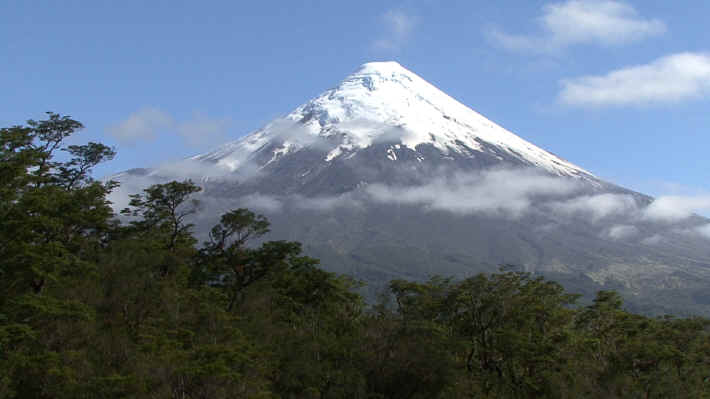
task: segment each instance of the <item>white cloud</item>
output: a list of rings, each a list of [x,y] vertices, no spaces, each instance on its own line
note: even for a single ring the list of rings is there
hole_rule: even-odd
[[[299,147],[308,147],[323,150],[332,148],[332,145],[329,144],[316,134],[305,124],[298,121],[287,118],[278,118],[267,125],[264,130],[269,132],[270,137],[277,138],[281,141],[290,143]],[[347,128],[341,128],[349,132]]]
[[[280,212],[284,205],[282,200],[274,196],[264,195],[257,193],[240,198],[237,202],[239,206],[250,209],[270,213]]]
[[[106,129],[109,134],[118,140],[130,144],[134,144],[139,141],[148,141],[152,140],[163,130],[173,125],[173,120],[171,116],[157,108],[151,107],[147,107],[131,114],[126,120],[111,126]]]
[[[488,170],[476,173],[453,173],[444,169],[435,176],[418,185],[402,186],[389,186],[381,184],[363,185],[351,192],[336,196],[307,197],[299,195],[268,195],[256,193],[233,200],[206,198],[205,209],[230,208],[234,204],[270,214],[286,211],[307,211],[328,212],[338,209],[360,209],[371,201],[382,203],[420,206],[427,210],[445,211],[463,215],[480,214],[515,219],[528,215],[540,215],[552,217],[553,222],[539,227],[541,233],[568,223],[577,223],[581,217],[592,223],[605,222],[600,225],[602,237],[617,240],[636,238],[645,245],[657,245],[665,239],[665,234],[688,234],[710,238],[710,224],[688,228],[687,218],[700,211],[710,211],[710,195],[680,196],[661,196],[647,206],[640,206],[633,195],[608,193],[590,195],[580,181],[544,174],[532,168]],[[254,176],[250,174],[234,171],[226,166],[189,159],[163,164],[141,176],[136,174],[129,178],[121,173],[113,178],[125,182],[108,197],[117,211],[127,206],[130,194],[134,194],[153,184],[190,178],[197,183],[240,181]],[[663,230],[648,237],[641,236],[638,226],[647,226],[650,222]]]
[[[366,191],[374,200],[382,202],[423,205],[431,209],[448,211],[463,214],[481,213],[494,214],[511,218],[518,218],[528,211],[535,199],[540,197],[565,195],[573,192],[580,187],[574,181],[541,174],[532,170],[496,170],[475,174],[457,174],[453,176],[432,179],[429,183],[417,186],[399,187],[391,187],[378,184],[367,186]]]
[[[707,238],[710,238],[710,224],[704,224],[706,225],[699,226],[695,228],[695,231],[699,234]]]
[[[120,177],[112,176],[112,180],[121,182],[119,186],[113,189],[107,197],[108,201],[111,202],[111,206],[115,212],[119,212],[129,206],[130,198],[131,195],[142,193],[143,190],[155,184],[164,183],[164,181],[148,176],[134,176],[136,175],[130,177],[130,179],[121,179]]]
[[[636,204],[632,196],[628,195],[606,193],[604,194],[579,196],[571,199],[549,203],[548,206],[555,212],[563,214],[567,216],[578,215],[590,218],[593,222],[610,216],[619,215],[631,215],[636,212],[637,208]]]
[[[358,208],[362,206],[362,201],[354,196],[352,192],[336,196],[307,197],[300,195],[268,195],[259,193],[255,193],[241,197],[235,201],[239,206],[268,213],[277,213],[283,211],[284,209],[300,211],[309,211],[328,212],[340,208]]]
[[[175,128],[178,134],[186,140],[187,144],[200,147],[207,145],[213,145],[222,141],[231,122],[226,119],[212,119],[201,113],[196,113],[192,119],[177,124]]]
[[[188,158],[177,161],[163,163],[153,169],[150,175],[166,180],[173,180],[191,179],[195,181],[210,180],[236,180],[246,178],[243,174],[237,173],[225,165],[218,163],[214,163],[204,162]]]
[[[172,180],[181,181],[190,179],[198,185],[204,183],[212,181],[225,182],[241,181],[254,176],[249,168],[246,174],[242,169],[235,171],[218,163],[203,162],[192,159],[185,159],[177,161],[166,162],[146,171],[144,175],[136,174],[130,174],[125,172],[110,176],[106,176],[104,180],[112,180],[117,181],[121,184],[107,198],[113,203],[112,208],[118,212],[128,205],[130,195],[140,193],[146,188],[155,184],[163,184]],[[251,199],[251,204],[255,203],[255,199]]]
[[[543,6],[542,14],[538,19],[538,23],[541,27],[542,33],[535,35],[520,35],[510,34],[494,29],[487,32],[490,39],[509,50],[542,53],[556,52],[573,45],[591,43],[610,46],[624,44],[640,40],[647,37],[661,34],[666,31],[665,24],[660,20],[642,18],[632,6],[624,2],[611,0],[569,0],[561,3],[553,3]]]
[[[240,198],[238,202],[244,206],[267,212],[278,212],[284,209],[327,212],[340,208],[350,209],[363,207],[366,202],[371,200],[382,203],[392,203],[422,205],[429,209],[449,211],[460,214],[470,214],[477,213],[494,214],[510,218],[517,218],[529,211],[537,199],[544,200],[558,196],[570,194],[579,188],[578,182],[542,174],[532,170],[496,170],[474,174],[458,174],[451,176],[440,176],[422,185],[395,187],[378,184],[365,185],[363,189],[336,196],[307,197],[299,195],[278,196],[264,195],[258,193]],[[175,166],[170,164],[171,171],[176,171]]]
[[[218,144],[223,141],[226,132],[230,124],[229,119],[214,119],[200,113],[195,113],[191,119],[179,121],[167,113],[155,107],[146,107],[129,115],[127,119],[116,124],[110,126],[105,130],[118,140],[128,144],[134,144],[140,141],[148,142],[155,140],[158,136],[172,132],[183,138],[188,145],[195,147],[201,147]]]
[[[679,53],[660,58],[649,64],[630,67],[617,70],[601,76],[585,76],[561,81],[562,89],[558,97],[561,102],[565,104],[578,106],[619,106],[670,103],[710,95],[710,55],[701,53]]]
[[[361,202],[350,193],[337,196],[327,196],[313,197],[293,196],[291,199],[294,207],[298,209],[316,211],[331,211],[338,208],[356,208],[362,206]]]
[[[663,196],[656,199],[646,208],[643,211],[642,218],[649,221],[666,222],[676,222],[687,218],[697,212],[704,211],[710,211],[710,195],[702,196]]]
[[[634,236],[638,234],[638,230],[635,226],[629,225],[615,225],[608,229],[605,233],[606,236],[614,240],[620,240]]]
[[[417,23],[417,18],[408,14],[401,10],[389,10],[380,17],[385,27],[386,31],[384,36],[374,41],[373,47],[380,50],[393,51],[398,51],[407,42]]]
[[[710,56],[706,54],[686,53],[681,53],[663,57],[649,64],[636,66],[613,71],[603,76],[589,76],[566,80],[562,81],[563,89],[559,96],[562,102],[574,105],[623,105],[668,102],[675,102],[708,94],[710,90]]]
[[[641,243],[645,245],[657,245],[664,241],[664,237],[659,234],[655,234],[651,236],[643,239]]]

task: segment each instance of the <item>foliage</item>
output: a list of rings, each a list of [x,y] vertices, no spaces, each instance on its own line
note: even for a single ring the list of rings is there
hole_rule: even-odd
[[[197,210],[200,187],[190,181],[154,185],[134,195],[120,223],[106,198],[117,183],[93,181],[90,169],[114,156],[113,150],[99,143],[63,146],[64,139],[83,126],[69,117],[49,113],[47,119],[0,130],[0,398],[615,398],[710,398],[710,321],[700,318],[651,318],[626,312],[619,295],[603,290],[590,306],[581,306],[558,284],[527,273],[504,271],[457,280],[437,276],[422,282],[395,280],[379,303],[368,307],[357,293],[359,282],[321,270],[317,260],[303,255],[299,242],[261,241],[269,231],[268,220],[244,208],[226,212],[200,247],[193,234],[191,218]],[[56,161],[57,151],[66,151],[66,161]]]

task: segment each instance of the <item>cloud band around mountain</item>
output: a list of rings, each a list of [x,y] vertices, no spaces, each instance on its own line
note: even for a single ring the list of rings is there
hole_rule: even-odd
[[[647,205],[640,202],[631,195],[623,193],[590,193],[579,181],[548,175],[532,169],[499,169],[473,173],[441,174],[416,185],[400,186],[370,184],[340,195],[309,197],[298,195],[273,195],[254,193],[237,198],[203,197],[209,208],[219,205],[226,209],[233,207],[245,207],[268,214],[287,212],[331,212],[341,209],[365,209],[368,203],[420,206],[429,211],[441,211],[461,215],[481,215],[517,219],[532,215],[541,215],[554,225],[584,222],[597,229],[600,237],[612,240],[635,240],[646,245],[658,245],[670,235],[698,235],[710,238],[710,224],[687,223],[696,212],[710,210],[710,196],[661,196]],[[216,164],[209,166],[189,160],[181,162],[161,165],[152,175],[134,176],[112,193],[109,197],[117,211],[128,204],[129,196],[155,183],[192,176],[198,184],[220,184],[238,178],[232,171]],[[643,232],[650,224],[655,226],[651,234]],[[238,175],[240,179],[248,176]]]

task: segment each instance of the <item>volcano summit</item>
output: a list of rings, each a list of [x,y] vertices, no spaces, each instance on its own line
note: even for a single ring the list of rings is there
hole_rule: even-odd
[[[336,87],[299,107],[285,117],[242,139],[225,145],[210,153],[193,157],[197,161],[211,161],[226,170],[237,171],[248,163],[260,170],[288,155],[313,149],[327,150],[321,160],[331,166],[378,147],[384,149],[383,156],[390,161],[415,160],[420,163],[435,158],[466,158],[474,160],[480,165],[492,165],[502,161],[511,165],[536,167],[556,175],[580,177],[595,180],[590,173],[539,148],[497,125],[449,96],[395,62],[366,63]]]

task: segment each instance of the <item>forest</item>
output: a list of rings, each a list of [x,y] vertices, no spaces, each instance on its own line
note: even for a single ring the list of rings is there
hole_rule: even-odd
[[[710,321],[699,317],[651,317],[626,311],[618,293],[601,290],[591,304],[581,304],[557,282],[503,267],[499,272],[460,279],[433,277],[427,281],[393,280],[375,303],[366,302],[359,293],[360,282],[322,270],[317,260],[304,255],[298,242],[263,241],[269,231],[269,220],[242,207],[225,213],[204,242],[197,242],[190,220],[198,205],[192,196],[201,189],[189,180],[154,185],[132,196],[129,207],[116,216],[107,197],[118,183],[93,180],[92,168],[115,157],[115,150],[102,144],[66,145],[66,139],[84,126],[70,117],[48,112],[46,119],[0,129],[0,398],[413,398],[710,398]]]

